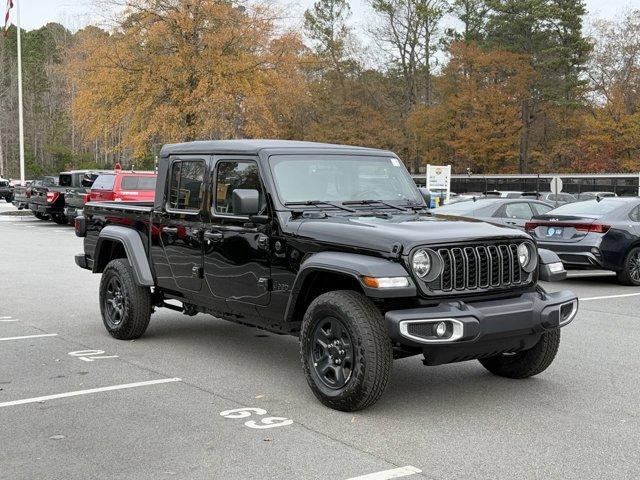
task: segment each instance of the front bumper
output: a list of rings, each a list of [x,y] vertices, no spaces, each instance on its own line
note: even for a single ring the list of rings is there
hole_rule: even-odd
[[[76,265],[84,269],[92,270],[93,268],[93,260],[87,257],[86,255],[81,253],[82,254],[76,254],[74,258],[75,260]]]
[[[517,297],[491,301],[466,303],[461,301],[454,301],[430,307],[389,311],[385,315],[385,322],[392,341],[406,348],[422,348],[425,355],[425,363],[432,365],[447,363],[525,350],[534,346],[544,332],[559,328],[571,322],[577,313],[579,299],[570,291],[547,293],[535,291],[525,293]],[[445,337],[437,337],[435,327],[442,322],[447,326]]]

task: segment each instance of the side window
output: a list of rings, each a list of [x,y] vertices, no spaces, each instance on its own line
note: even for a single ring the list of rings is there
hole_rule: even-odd
[[[541,204],[536,204],[532,206],[538,215],[543,215],[552,210],[554,208],[549,206]]]
[[[533,213],[528,203],[513,203],[506,206],[505,211],[506,217],[511,218],[529,220],[533,217]]]
[[[169,186],[169,208],[179,210],[199,211],[201,209],[204,190],[204,162],[197,160],[193,161],[179,161],[172,164]]]
[[[262,199],[262,191],[257,163],[250,161],[220,161],[217,165],[214,212],[218,214],[229,215],[233,215],[232,194],[235,189],[254,189],[259,191]]]
[[[629,214],[630,219],[636,222],[640,222],[640,206],[637,206],[633,208]]]

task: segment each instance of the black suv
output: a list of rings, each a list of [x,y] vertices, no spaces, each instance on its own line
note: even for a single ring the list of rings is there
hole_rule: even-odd
[[[13,199],[13,195],[14,191],[13,187],[8,180],[2,179],[0,177],[0,198],[4,198],[7,203],[11,203]]]
[[[540,373],[552,363],[560,344],[560,328],[572,321],[577,311],[577,298],[569,291],[548,293],[536,282],[563,278],[565,273],[556,254],[538,249],[531,237],[524,232],[474,220],[430,215],[419,192],[399,158],[391,151],[304,142],[246,140],[196,142],[163,146],[154,203],[89,202],[76,222],[76,233],[84,238],[84,252],[76,256],[77,265],[102,274],[99,298],[104,326],[115,339],[134,339],[144,334],[155,306],[177,309],[190,316],[199,312],[273,331],[299,336],[303,369],[314,395],[331,408],[349,411],[365,408],[380,398],[387,384],[393,359],[422,354],[426,366],[476,359],[494,374],[519,379]],[[169,299],[181,301],[182,307],[165,302]]]

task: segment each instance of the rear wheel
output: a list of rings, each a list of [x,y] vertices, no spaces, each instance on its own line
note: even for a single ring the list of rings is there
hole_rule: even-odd
[[[624,285],[639,286],[640,284],[640,247],[634,247],[626,255],[622,270],[617,273],[618,282]]]
[[[142,287],[136,284],[133,271],[126,258],[117,258],[108,263],[102,275],[100,286],[100,305],[103,322],[108,332],[115,338],[125,340],[138,338],[144,334],[149,323],[152,309],[151,293],[149,288]]]
[[[322,403],[331,408],[344,411],[355,411],[368,407],[377,401],[384,391],[389,379],[392,362],[392,348],[381,313],[370,300],[360,293],[352,291],[333,291],[319,296],[309,306],[303,320],[300,337],[301,341],[301,358],[305,374],[309,385],[315,395]]]
[[[33,212],[34,215],[37,219],[45,221],[49,219],[48,215],[38,212]]]
[[[527,378],[539,374],[548,368],[553,361],[557,353],[560,342],[560,329],[555,329],[542,335],[538,343],[531,349],[513,354],[505,354],[498,356],[479,360],[482,365],[493,374],[504,377],[516,379]]]

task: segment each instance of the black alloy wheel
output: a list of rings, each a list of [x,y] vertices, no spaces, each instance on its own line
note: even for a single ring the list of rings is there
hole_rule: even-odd
[[[111,277],[107,285],[104,297],[104,305],[105,319],[113,328],[117,328],[122,322],[124,315],[125,302],[122,285],[119,278],[115,277]]]
[[[634,247],[627,253],[621,270],[617,274],[618,281],[623,285],[640,286],[640,247]]]
[[[327,317],[318,322],[313,332],[313,346],[310,361],[318,378],[328,387],[332,389],[339,389],[344,387],[349,381],[353,372],[354,352],[352,339],[345,325],[339,319],[332,317]]]

